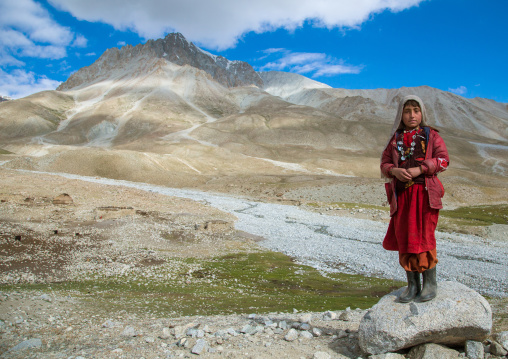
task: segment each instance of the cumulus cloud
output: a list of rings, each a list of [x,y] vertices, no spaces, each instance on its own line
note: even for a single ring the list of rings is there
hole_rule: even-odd
[[[459,87],[454,89],[450,88],[447,90],[455,94],[460,95],[465,95],[467,92],[467,88],[464,86],[459,86]]]
[[[36,92],[47,90],[54,90],[59,86],[61,82],[49,79],[45,76],[38,76],[32,72],[28,72],[20,69],[13,70],[9,74],[0,69],[0,95],[6,95],[15,99],[24,97]]]
[[[221,50],[234,46],[242,35],[251,31],[260,33],[281,28],[292,30],[308,21],[315,26],[331,28],[356,28],[373,14],[387,10],[395,12],[417,5],[424,0],[365,0],[353,2],[349,0],[321,0],[317,1],[299,0],[265,0],[249,1],[227,0],[216,1],[204,0],[185,1],[177,0],[122,0],[120,7],[117,1],[92,0],[48,0],[52,5],[71,14],[81,20],[107,23],[119,30],[130,30],[147,39],[163,37],[168,32],[177,31],[183,33],[186,38],[204,46]]]
[[[67,55],[66,47],[72,44],[73,46],[82,47],[86,46],[86,39],[81,35],[76,35],[68,28],[60,25],[52,19],[48,11],[38,3],[32,0],[17,0],[13,1],[0,1],[0,40],[0,57],[8,59],[1,61],[3,65],[19,66],[25,63],[17,58],[22,57],[27,57],[53,59],[61,59]]]
[[[276,57],[276,59],[267,63],[262,66],[256,68],[260,71],[268,71],[272,70],[279,71],[286,71],[311,75],[312,77],[329,76],[344,74],[357,74],[362,70],[362,66],[347,65],[343,60],[336,59],[323,53],[310,53],[294,52],[284,49],[268,49],[263,51],[266,55],[260,58],[265,59],[268,57]]]

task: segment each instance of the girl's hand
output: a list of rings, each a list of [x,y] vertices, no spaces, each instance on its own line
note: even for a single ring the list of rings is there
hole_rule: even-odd
[[[413,178],[417,177],[422,174],[422,172],[420,167],[412,167],[414,168],[410,168],[407,170],[408,172],[412,177]]]
[[[396,177],[399,181],[403,182],[407,182],[413,178],[413,177],[409,171],[403,168],[392,168],[390,171],[392,175],[392,176]],[[420,170],[417,167],[418,171]]]

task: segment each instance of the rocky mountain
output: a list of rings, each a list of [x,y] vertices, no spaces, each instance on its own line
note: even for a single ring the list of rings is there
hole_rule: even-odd
[[[226,87],[248,86],[249,85],[262,86],[262,80],[249,63],[238,61],[231,61],[221,56],[214,55],[202,50],[186,40],[181,33],[173,33],[168,35],[163,39],[149,40],[144,44],[140,44],[134,47],[130,45],[125,46],[120,49],[116,48],[108,49],[93,65],[81,69],[75,73],[64,83],[56,89],[62,91],[89,85],[96,82],[110,78],[110,71],[121,66],[128,67],[134,59],[145,58],[150,60],[161,59],[180,66],[188,65],[206,72],[216,81]]]
[[[258,178],[274,178],[276,183],[287,177],[308,178],[378,178],[379,155],[387,139],[400,98],[411,93],[419,95],[426,103],[432,123],[440,129],[451,154],[452,166],[447,175],[465,185],[505,186],[508,154],[508,105],[484,99],[468,99],[430,87],[364,90],[335,89],[297,74],[278,72],[256,72],[249,64],[213,55],[200,49],[179,34],[171,34],[162,39],[149,41],[145,44],[107,50],[95,63],[76,72],[55,91],[47,91],[0,104],[0,148],[18,155],[4,166],[116,178],[178,186],[199,186],[217,182],[234,183],[240,178],[259,183]]]

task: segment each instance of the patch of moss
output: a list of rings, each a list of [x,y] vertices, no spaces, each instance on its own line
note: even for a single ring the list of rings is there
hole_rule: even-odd
[[[12,152],[5,150],[0,148],[0,154],[12,154]]]
[[[279,311],[284,312],[291,312],[294,308],[305,311],[341,310],[350,307],[368,308],[377,303],[380,297],[405,284],[390,280],[365,277],[359,275],[333,274],[324,276],[316,269],[295,263],[291,258],[279,253],[266,251],[257,253],[238,253],[206,260],[190,259],[178,259],[177,272],[173,267],[161,265],[147,277],[133,273],[111,277],[98,277],[92,280],[56,283],[51,284],[51,289],[80,297],[105,311],[116,311],[123,310],[161,315],[173,314],[180,315],[206,315],[255,312],[262,313]],[[24,289],[48,290],[48,285],[29,284],[21,286]]]

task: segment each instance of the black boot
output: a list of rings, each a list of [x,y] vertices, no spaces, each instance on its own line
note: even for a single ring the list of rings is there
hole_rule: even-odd
[[[399,302],[403,303],[407,303],[412,301],[416,296],[420,294],[420,276],[418,272],[414,272],[406,271],[408,284],[407,288],[399,297]]]
[[[436,267],[431,268],[433,269],[429,269],[423,272],[423,288],[421,293],[418,299],[421,302],[429,301],[435,298],[437,294],[436,268]]]

